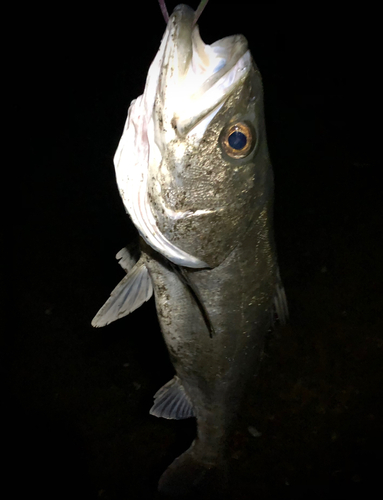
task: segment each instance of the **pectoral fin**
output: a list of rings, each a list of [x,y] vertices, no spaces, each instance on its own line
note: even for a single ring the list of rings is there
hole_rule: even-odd
[[[150,410],[150,414],[159,417],[170,419],[186,419],[194,416],[193,408],[188,396],[178,377],[176,376],[157,391],[154,397],[154,404]]]
[[[133,267],[130,271],[122,280],[111,293],[110,297],[96,315],[91,323],[93,327],[102,327],[129,314],[138,308],[152,296],[153,292],[152,282],[150,276],[143,259],[140,259]]]

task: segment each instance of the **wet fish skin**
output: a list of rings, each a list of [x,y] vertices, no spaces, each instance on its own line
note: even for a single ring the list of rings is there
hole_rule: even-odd
[[[259,71],[254,67],[242,85],[230,96],[205,133],[205,144],[194,150],[189,148],[188,160],[190,172],[184,176],[182,188],[188,191],[188,199],[180,210],[192,206],[192,210],[202,206],[213,206],[213,201],[218,197],[217,205],[224,207],[222,211],[201,217],[197,220],[184,219],[173,222],[156,213],[154,200],[152,206],[162,232],[175,244],[210,265],[210,269],[193,270],[184,268],[188,280],[196,289],[214,327],[215,335],[211,338],[206,324],[189,288],[163,258],[143,242],[142,247],[145,263],[152,279],[157,311],[161,329],[177,374],[192,403],[197,422],[197,437],[191,448],[175,461],[164,474],[160,482],[160,491],[180,493],[177,488],[189,489],[186,479],[177,479],[178,475],[185,476],[185,470],[200,484],[190,490],[190,496],[207,491],[211,482],[214,490],[225,479],[225,461],[228,456],[228,439],[240,405],[246,383],[258,370],[265,335],[269,329],[276,291],[280,284],[272,227],[273,176],[268,154],[264,124],[261,81]],[[233,120],[249,120],[257,133],[257,144],[251,157],[239,162],[223,155],[219,140],[222,129]],[[200,186],[199,179],[208,176],[206,192],[197,196],[195,186]],[[210,194],[208,186],[217,189]],[[216,178],[222,179],[219,185]]]
[[[205,58],[203,44],[193,24],[194,11],[183,4],[177,7],[170,18],[159,53],[150,69],[144,95],[132,103],[127,122],[115,159],[117,181],[124,204],[140,234],[141,256],[135,266],[127,251],[116,254],[127,274],[91,323],[95,326],[103,326],[131,312],[154,294],[160,327],[176,372],[176,377],[157,392],[151,414],[168,418],[186,418],[194,415],[197,420],[197,436],[191,447],[171,464],[160,480],[159,490],[174,498],[223,498],[227,478],[228,440],[243,397],[246,385],[258,371],[265,336],[273,323],[274,312],[283,323],[288,315],[286,299],[279,274],[272,227],[273,175],[268,152],[264,119],[261,75],[248,50],[246,40],[240,35],[221,40],[227,67],[218,68],[198,90],[195,116],[174,106],[172,97],[185,80],[194,52]],[[236,123],[245,123],[252,134],[252,148],[244,158],[233,158],[225,148],[223,140],[226,131]],[[215,102],[218,90],[206,104],[207,108],[197,106],[218,80],[234,70],[233,85]],[[209,119],[200,136],[192,134],[206,121],[206,114]],[[147,136],[151,148],[138,141]],[[134,168],[124,169],[129,160]]]
[[[178,138],[170,143],[164,155],[160,171],[155,175],[149,176],[148,190],[151,201],[151,208],[161,232],[175,245],[204,261],[211,267],[217,266],[239,243],[252,220],[268,198],[272,197],[273,181],[272,171],[268,154],[263,114],[262,87],[259,71],[254,67],[240,87],[230,96],[207,129],[201,143],[196,147],[189,138]],[[257,142],[252,154],[242,160],[234,160],[226,155],[220,144],[220,135],[225,127],[240,121],[247,121],[253,124]],[[203,207],[208,207],[209,213],[197,217],[171,218],[164,212],[162,198],[166,200],[173,212],[196,211]],[[178,174],[174,158],[177,148],[184,150],[182,175]],[[161,198],[157,196],[153,184],[161,184]]]
[[[242,394],[242,388],[248,378],[257,373],[264,337],[270,326],[270,319],[277,280],[277,268],[272,249],[273,245],[268,224],[268,209],[266,205],[248,230],[241,244],[218,266],[213,269],[194,271],[187,271],[189,280],[197,287],[215,330],[215,336],[211,338],[198,307],[187,286],[164,260],[155,256],[151,248],[144,249],[145,262],[153,282],[157,311],[161,329],[169,351],[170,357],[184,388],[192,402],[198,425],[198,446],[203,448],[202,454],[208,462],[215,461],[224,454],[231,422],[235,416]],[[253,279],[257,272],[257,280]]]

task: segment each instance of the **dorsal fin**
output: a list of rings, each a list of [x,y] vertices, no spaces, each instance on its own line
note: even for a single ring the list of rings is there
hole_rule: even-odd
[[[142,257],[115,288],[111,293],[110,297],[98,312],[92,321],[92,327],[102,327],[129,314],[138,308],[152,296],[153,292],[152,282],[148,271]]]
[[[285,325],[287,322],[289,316],[287,300],[284,288],[281,282],[277,284],[275,293],[273,301],[274,309],[274,313],[276,314],[279,321],[281,325]]]
[[[150,414],[159,417],[170,419],[186,419],[194,416],[193,408],[189,398],[178,376],[174,376],[171,380],[158,390],[154,396],[154,404],[150,410]]]

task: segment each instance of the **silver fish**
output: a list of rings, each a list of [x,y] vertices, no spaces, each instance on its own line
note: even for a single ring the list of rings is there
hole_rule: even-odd
[[[94,327],[101,327],[133,311],[154,294],[160,326],[176,373],[175,377],[155,394],[151,414],[160,417],[180,419],[194,416],[197,420],[197,437],[189,449],[173,462],[160,479],[160,490],[176,497],[206,493],[211,482],[216,493],[218,484],[223,484],[228,437],[242,398],[244,385],[258,370],[264,338],[277,315],[283,324],[288,315],[286,298],[279,274],[272,227],[273,176],[266,139],[261,76],[242,35],[230,36],[207,46],[201,39],[193,10],[185,5],[179,5],[170,17],[160,48],[149,70],[144,93],[131,103],[125,127],[114,160],[117,182],[124,205],[139,233],[141,254],[137,262],[128,248],[116,254],[127,274],[92,321]]]

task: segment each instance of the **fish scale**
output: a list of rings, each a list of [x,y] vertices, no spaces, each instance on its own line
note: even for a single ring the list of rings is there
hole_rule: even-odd
[[[103,326],[130,313],[154,295],[160,327],[175,370],[175,377],[156,392],[150,413],[157,417],[180,419],[194,417],[197,421],[197,435],[190,448],[174,461],[161,477],[158,489],[174,498],[223,498],[226,489],[229,454],[228,445],[247,385],[258,371],[265,337],[277,318],[283,325],[288,315],[287,301],[279,273],[272,226],[273,174],[268,152],[264,120],[262,83],[259,71],[251,57],[245,38],[240,35],[225,38],[207,47],[200,38],[193,9],[180,4],[170,17],[159,51],[150,68],[143,96],[132,102],[122,137],[114,159],[117,181],[123,203],[138,231],[141,251],[139,259],[131,257],[131,249],[122,250],[116,256],[127,273],[92,321],[93,326]],[[232,136],[238,129],[241,135],[238,141]]]

